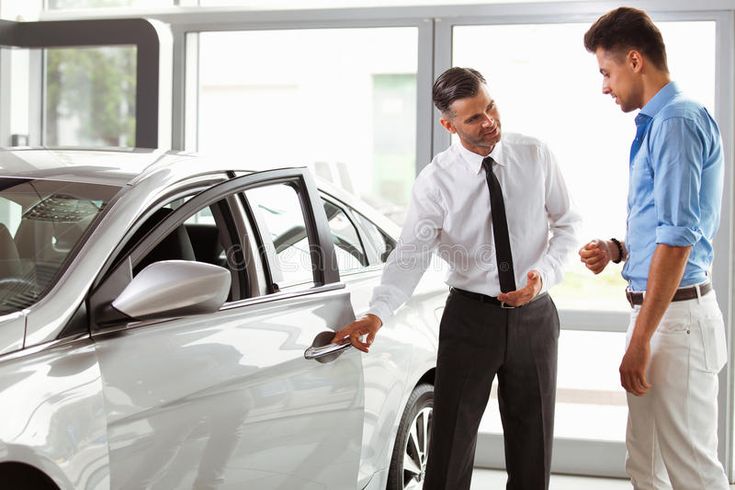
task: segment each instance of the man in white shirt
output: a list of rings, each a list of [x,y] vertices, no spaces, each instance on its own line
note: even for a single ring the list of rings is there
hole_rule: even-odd
[[[367,353],[379,329],[411,295],[435,251],[451,265],[447,283],[451,288],[440,327],[432,432],[424,489],[469,490],[478,428],[489,397],[493,378],[498,375],[500,412],[503,423],[509,489],[548,489],[552,442],[559,322],[554,304],[546,291],[562,279],[562,263],[576,247],[575,230],[581,220],[574,210],[556,160],[544,144],[533,138],[515,134],[502,135],[499,112],[481,74],[473,69],[452,68],[440,75],[433,87],[433,102],[441,114],[440,123],[460,140],[435,157],[415,181],[407,217],[397,246],[387,261],[380,285],[374,290],[369,313],[335,333],[334,343],[348,337],[355,347]]]

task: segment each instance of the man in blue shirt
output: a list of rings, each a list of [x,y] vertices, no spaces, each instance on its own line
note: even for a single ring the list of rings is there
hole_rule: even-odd
[[[723,180],[723,160],[721,139],[717,124],[703,106],[685,97],[669,76],[662,35],[645,12],[631,8],[618,8],[600,17],[584,36],[585,48],[595,54],[603,79],[603,93],[612,96],[624,112],[641,109],[635,119],[637,131],[630,151],[630,175],[626,240],[593,240],[580,250],[581,260],[597,275],[610,262],[626,261],[622,274],[629,284],[627,294],[632,310],[625,355],[620,366],[621,383],[628,393],[629,416],[626,440],[628,452],[625,466],[635,489],[690,489],[725,490],[730,487],[717,456],[717,375],[727,359],[724,324],[709,277],[713,256],[713,239],[719,223]]]

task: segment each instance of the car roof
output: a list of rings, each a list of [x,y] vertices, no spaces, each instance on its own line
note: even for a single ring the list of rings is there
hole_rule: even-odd
[[[123,186],[138,178],[156,163],[165,160],[185,158],[185,154],[149,149],[84,149],[42,148],[1,148],[0,153],[0,176],[58,180]]]
[[[248,173],[253,171],[243,169],[239,158],[229,158],[225,156],[208,157],[194,153],[153,149],[89,148],[0,148],[0,177],[44,179],[119,186],[135,185],[146,179],[181,180],[191,176],[220,172],[233,171]],[[388,228],[390,233],[398,231],[387,219],[365,204],[360,199],[323,179],[316,177],[318,187],[334,197],[347,203],[371,219]]]

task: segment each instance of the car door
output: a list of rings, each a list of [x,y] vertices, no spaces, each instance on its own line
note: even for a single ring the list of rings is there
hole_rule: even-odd
[[[216,203],[228,203],[226,212],[219,206],[219,225],[234,228],[225,231],[235,238],[225,243],[223,254],[234,277],[243,276],[228,302],[215,313],[95,327],[93,334],[105,388],[112,488],[161,488],[346,489],[355,487],[359,462],[364,408],[362,368],[359,353],[349,347],[336,358],[307,359],[305,354],[320,333],[333,331],[354,318],[348,294],[332,265],[334,255],[323,210],[309,174],[301,169],[262,172],[229,180],[199,194],[174,211],[134,249],[117,270],[133,270],[166,238],[201,210]],[[283,209],[299,209],[300,217],[278,214],[279,223],[273,224],[250,201],[249,193],[272,194],[278,185],[290,189],[297,204]],[[292,279],[306,268],[311,277],[278,285],[273,279],[283,276],[274,255],[306,239],[306,257],[300,257],[302,268],[288,271]],[[92,299],[92,311],[98,311],[121,287],[120,273],[113,272]],[[289,218],[294,218],[285,236],[275,236],[272,229],[289,224]]]
[[[368,354],[362,357],[363,371],[365,379],[365,420],[363,434],[360,482],[373,488],[385,487],[399,419],[414,387],[436,364],[438,321],[433,311],[445,302],[447,291],[443,281],[442,268],[429,267],[419,282],[415,293],[390,321],[381,328]],[[323,198],[325,210],[334,239],[335,251],[342,281],[350,291],[351,304],[357,316],[367,312],[374,288],[379,285],[384,264],[395,245],[395,240],[345,202],[325,194]],[[410,453],[404,460],[407,471],[420,471],[421,464],[411,465],[413,459],[424,455]]]

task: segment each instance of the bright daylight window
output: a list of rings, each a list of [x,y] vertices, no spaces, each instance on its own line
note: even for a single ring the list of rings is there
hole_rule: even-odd
[[[499,107],[504,130],[535,136],[547,142],[556,155],[576,204],[584,219],[579,246],[594,238],[625,237],[629,147],[635,133],[634,114],[624,114],[611,98],[601,94],[602,79],[594,56],[583,48],[583,35],[589,24],[565,24],[481,26],[454,27],[453,36],[453,65],[474,67],[482,72]],[[619,385],[617,369],[624,350],[624,333],[564,331],[560,335],[556,436],[566,438],[623,441],[627,411],[623,390]],[[714,116],[715,62],[715,22],[660,22],[660,26],[667,46],[669,66],[672,76],[689,95],[705,104]],[[625,284],[620,275],[621,267],[612,265],[601,276],[593,276],[575,257],[562,283],[551,291],[559,309],[590,311],[590,321],[594,321],[594,311],[604,310],[625,312],[629,308],[623,294]],[[501,432],[497,410],[497,399],[493,397],[482,424],[484,432]],[[492,56],[488,56],[488,46],[510,46],[514,49],[494,49]]]
[[[46,49],[45,130],[44,144],[48,146],[84,146],[135,147],[135,142],[136,51],[135,46],[110,47]]]
[[[190,35],[199,36],[198,121],[189,121],[198,128],[198,151],[207,154],[239,155],[238,165],[251,169],[300,165],[307,165],[318,175],[358,195],[395,220],[401,223],[415,175],[417,28],[362,28],[357,29],[282,30],[274,31],[212,32]]]

